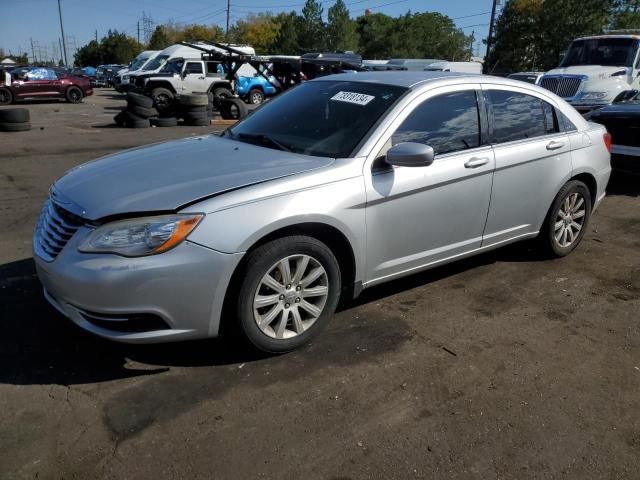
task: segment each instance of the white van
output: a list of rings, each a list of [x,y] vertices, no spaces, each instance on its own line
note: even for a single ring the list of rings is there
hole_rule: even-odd
[[[482,64],[478,62],[454,62],[442,61],[433,63],[424,68],[425,71],[433,71],[454,72],[465,73],[482,74]]]
[[[154,59],[161,51],[155,50],[148,50],[142,52],[131,61],[127,68],[119,70],[114,78],[114,88],[119,92],[125,92],[128,88],[130,72],[138,71]]]
[[[394,67],[396,67],[392,69],[399,69],[411,71],[422,71],[429,65],[435,62],[440,62],[443,60],[435,59],[403,59],[395,58],[397,59],[392,59],[387,62],[387,65]]]

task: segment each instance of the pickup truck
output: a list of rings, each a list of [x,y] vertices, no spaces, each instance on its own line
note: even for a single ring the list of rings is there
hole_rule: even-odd
[[[640,89],[640,35],[616,33],[579,38],[573,41],[559,67],[548,72],[540,79],[539,85],[557,94],[581,112],[587,112],[610,104],[627,100],[637,94]]]
[[[187,58],[174,58],[166,63],[160,72],[135,76],[135,87],[153,98],[157,108],[161,110],[167,108],[183,94],[190,94],[194,92],[211,92],[216,97],[233,97],[231,83],[226,79],[222,65],[218,62]]]
[[[276,94],[277,91],[273,84],[268,81],[260,74],[251,77],[247,76],[239,76],[236,80],[236,94],[247,103],[257,105],[263,103],[266,97]]]

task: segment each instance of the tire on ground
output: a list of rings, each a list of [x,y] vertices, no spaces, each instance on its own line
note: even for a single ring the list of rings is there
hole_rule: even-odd
[[[591,194],[588,187],[582,182],[578,180],[571,180],[562,187],[556,196],[550,208],[546,217],[540,234],[539,239],[545,252],[550,256],[555,257],[564,257],[573,251],[579,244],[585,234],[590,219],[592,206],[591,199]],[[559,211],[565,199],[576,192],[582,196],[584,205],[584,212],[582,226],[576,238],[572,241],[570,245],[563,247],[556,241],[556,225],[558,222]]]
[[[82,91],[79,87],[75,86],[70,86],[66,91],[66,98],[69,103],[81,103],[84,95]]]
[[[231,99],[226,99],[222,101],[219,109],[221,115],[223,119],[233,119],[238,120],[243,118],[247,115],[248,111],[246,104],[239,99],[233,98]]]
[[[177,126],[178,122],[176,117],[158,117],[150,120],[151,124],[152,125],[158,127],[170,127]]]
[[[280,353],[292,350],[303,346],[316,336],[328,323],[336,308],[340,297],[341,287],[341,277],[339,264],[333,252],[322,242],[312,237],[297,235],[276,239],[266,243],[248,253],[240,269],[237,273],[239,281],[238,295],[235,304],[236,319],[239,325],[239,329],[248,342],[260,350],[272,353]],[[321,312],[316,321],[306,331],[291,338],[277,339],[267,336],[258,326],[254,317],[254,298],[262,280],[272,266],[284,258],[297,254],[310,256],[318,262],[324,269],[327,275],[328,287],[327,297]]]
[[[125,111],[124,114],[125,122],[125,126],[129,128],[150,128],[150,122],[148,118],[142,118],[136,115],[129,111]]]
[[[154,103],[152,98],[136,93],[132,92],[128,92],[126,98],[128,104],[132,104],[137,105],[144,108],[152,108]]]
[[[28,122],[23,122],[19,123],[0,123],[0,131],[10,132],[27,131],[31,129],[31,124]]]
[[[185,119],[185,125],[194,126],[209,126],[210,122],[208,118],[204,118],[206,119],[191,119],[189,120]]]
[[[204,93],[195,93],[190,94],[184,94],[180,96],[180,104],[184,106],[206,106],[208,103],[208,96]]]
[[[25,108],[12,108],[8,109],[4,109],[0,110],[0,123],[24,123],[30,121],[30,117],[29,110]]]
[[[140,117],[144,118],[157,117],[159,114],[158,110],[154,108],[148,108],[137,105],[128,105],[128,110]]]

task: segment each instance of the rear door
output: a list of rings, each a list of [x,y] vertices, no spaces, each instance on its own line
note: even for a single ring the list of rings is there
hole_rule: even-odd
[[[491,143],[495,154],[496,165],[492,189],[491,204],[483,239],[483,246],[496,244],[512,239],[535,234],[540,228],[554,198],[561,186],[572,170],[571,145],[567,134],[562,132],[554,106],[549,102],[528,89],[495,85],[484,85],[485,96],[489,109]]]

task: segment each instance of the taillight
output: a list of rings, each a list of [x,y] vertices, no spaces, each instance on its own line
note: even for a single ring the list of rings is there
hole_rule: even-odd
[[[605,145],[610,154],[612,150],[612,137],[610,133],[606,132],[603,135]]]

